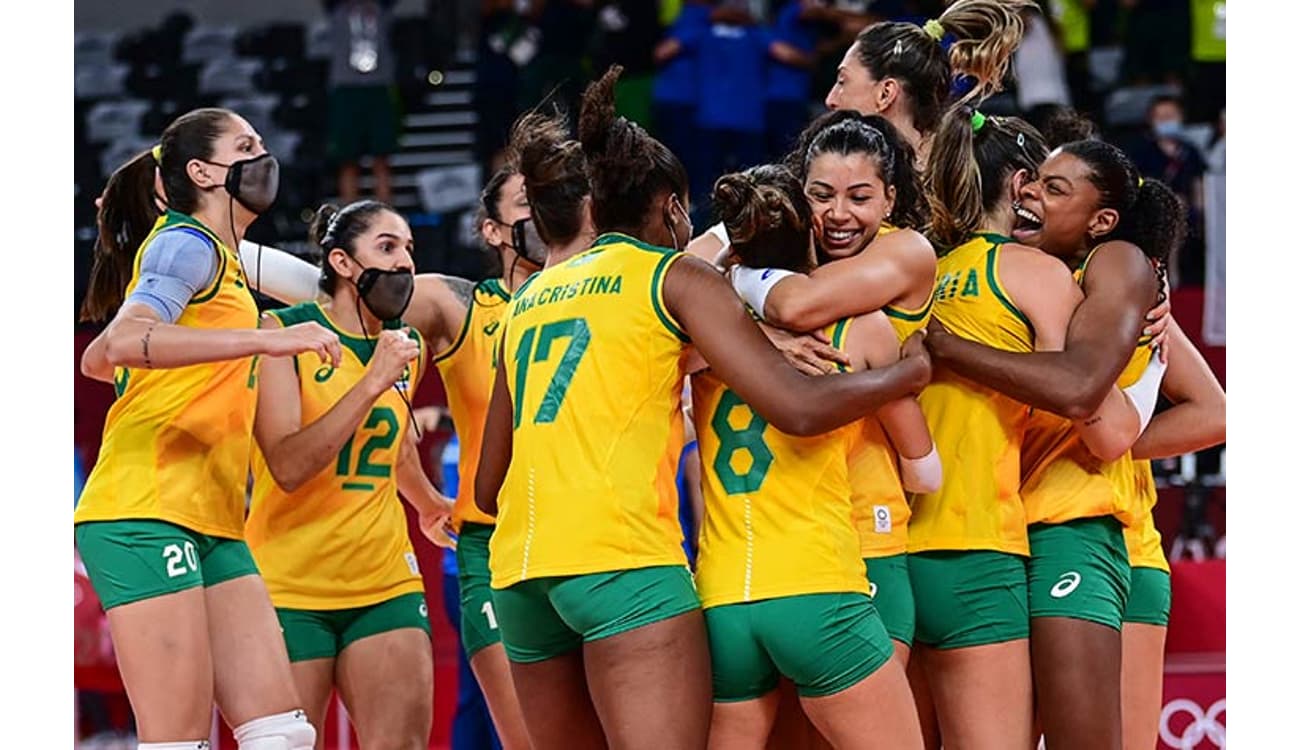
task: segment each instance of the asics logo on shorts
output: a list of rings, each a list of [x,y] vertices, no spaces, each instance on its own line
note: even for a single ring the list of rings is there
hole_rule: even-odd
[[[869,591],[868,593],[869,597],[874,598],[876,596],[878,589],[876,582],[869,582]]]
[[[1081,581],[1081,575],[1077,572],[1071,571],[1063,574],[1058,582],[1054,585],[1050,591],[1050,595],[1054,598],[1063,598],[1069,595],[1077,588]]]
[[[418,610],[421,617],[427,619],[427,615],[428,611],[426,604],[422,602],[419,605]]]

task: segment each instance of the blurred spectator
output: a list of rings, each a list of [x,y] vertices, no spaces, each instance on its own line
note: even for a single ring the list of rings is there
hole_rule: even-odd
[[[1091,26],[1090,19],[1091,9],[1097,4],[1095,0],[1041,0],[1040,5],[1046,5],[1045,15],[1051,19],[1055,28],[1064,58],[1065,72],[1071,103],[1075,109],[1086,116],[1095,116],[1096,106],[1091,88],[1091,74],[1089,66],[1089,54]]]
[[[1025,29],[1022,41],[1014,55],[1012,69],[1016,82],[1017,104],[1021,111],[1028,111],[1040,105],[1067,105],[1071,104],[1061,51],[1045,16],[1036,11],[1025,11],[1022,15],[1024,19]]]
[[[595,0],[516,0],[516,6],[526,8],[522,14],[536,25],[536,56],[529,65],[515,60],[521,66],[519,96],[517,111],[521,112],[539,104],[549,96],[566,110],[576,115],[581,94],[591,75],[584,64],[595,28]]]
[[[724,173],[743,169],[763,161],[765,153],[765,127],[764,92],[767,62],[774,40],[768,28],[758,25],[748,9],[746,0],[721,0],[715,7],[710,24],[700,32],[680,39],[684,51],[698,56],[700,96],[697,114],[698,146],[701,150],[700,169],[691,173],[691,201],[696,225],[708,222],[708,200],[714,181]]]
[[[1144,85],[1168,83],[1181,85],[1188,66],[1190,23],[1188,0],[1121,0],[1121,5],[1128,10],[1127,27],[1124,46],[1124,77],[1130,82]]]
[[[86,477],[79,451],[74,448],[74,509],[79,500]]]
[[[811,69],[815,62],[814,52],[817,39],[817,27],[804,17],[805,0],[784,0],[776,14],[773,26],[773,60],[768,72],[766,95],[766,150],[769,158],[777,158],[791,148],[799,133],[809,120],[810,108]]]
[[[1188,80],[1189,90],[1197,94],[1192,100],[1192,110],[1189,114],[1191,122],[1212,122],[1226,105],[1226,0],[1190,0],[1191,10],[1191,67]]]
[[[483,0],[476,70],[477,84],[474,88],[475,107],[478,121],[475,140],[477,161],[485,167],[485,174],[496,172],[495,158],[507,142],[509,129],[516,116],[516,103],[519,98],[519,66],[526,64],[536,53],[537,33],[515,9],[513,0]]]
[[[683,163],[689,175],[698,174],[701,170],[695,130],[700,87],[700,79],[696,48],[687,50],[682,41],[701,38],[706,33],[709,23],[710,9],[708,0],[687,0],[668,27],[664,39],[655,47],[654,60],[660,66],[652,88],[652,122],[656,135]],[[691,195],[692,201],[698,200],[697,195]]]
[[[603,71],[613,64],[620,64],[625,69],[615,88],[616,111],[621,115],[653,131],[651,106],[655,75],[654,51],[660,36],[659,14],[653,3],[642,0],[604,0],[597,16],[597,42],[594,71]]]
[[[376,199],[391,204],[391,173],[387,157],[397,151],[400,127],[395,79],[396,61],[391,42],[392,8],[396,0],[324,0],[331,28],[331,56],[329,72],[329,156],[339,165],[338,182],[339,199],[344,204],[354,201],[359,197],[360,158],[372,156]]]
[[[1162,96],[1153,99],[1148,109],[1148,133],[1131,150],[1134,163],[1142,176],[1159,179],[1170,187],[1180,198],[1188,209],[1190,225],[1185,245],[1170,262],[1171,287],[1187,283],[1199,284],[1203,281],[1204,267],[1203,197],[1202,178],[1207,166],[1198,149],[1184,136],[1184,111],[1180,100],[1174,97]]]

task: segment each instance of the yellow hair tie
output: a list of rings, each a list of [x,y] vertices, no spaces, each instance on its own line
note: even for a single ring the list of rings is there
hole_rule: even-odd
[[[1144,182],[1144,178],[1140,176],[1139,175],[1138,184],[1139,189],[1143,186]]]
[[[162,156],[161,145],[157,144],[152,147],[151,152],[154,159],[161,166],[161,160]]]
[[[923,28],[925,32],[937,41],[941,41],[944,35],[944,28],[941,22],[935,19],[931,19],[926,21]]]

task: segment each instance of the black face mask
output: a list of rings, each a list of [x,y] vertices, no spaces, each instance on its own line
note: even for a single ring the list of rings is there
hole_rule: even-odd
[[[208,162],[215,165],[227,167],[228,171],[224,186],[229,195],[254,214],[260,215],[266,212],[274,203],[278,194],[279,174],[279,164],[275,157],[269,152],[253,158],[237,161],[228,165],[217,162]]]
[[[407,269],[383,270],[376,268],[365,268],[355,283],[360,299],[375,317],[383,321],[399,320],[407,308],[412,297],[414,288],[414,275]]]
[[[512,238],[513,248],[516,254],[532,265],[540,267],[544,265],[547,257],[547,247],[537,231],[535,222],[528,218],[517,220],[512,226]]]

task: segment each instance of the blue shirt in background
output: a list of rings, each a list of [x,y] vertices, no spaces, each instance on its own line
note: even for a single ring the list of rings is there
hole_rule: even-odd
[[[690,565],[694,569],[696,557],[698,551],[694,543],[696,536],[696,523],[691,505],[690,494],[686,484],[685,467],[685,461],[692,451],[698,452],[698,442],[693,440],[685,445],[679,460],[676,483],[679,496],[679,521],[683,534],[683,547]]]
[[[770,63],[767,82],[767,100],[804,102],[808,101],[811,82],[811,70],[795,67],[774,60]],[[778,13],[772,31],[773,40],[784,42],[808,54],[814,52],[816,39],[816,27],[800,20],[801,0],[789,0]]]
[[[713,24],[700,36],[683,41],[684,45],[697,50],[700,70],[705,72],[700,75],[700,99],[697,122],[701,127],[719,130],[732,130],[751,133],[763,133],[765,128],[764,115],[765,80],[770,46],[773,40],[771,32],[766,27]]]
[[[695,51],[685,48],[685,39],[696,39],[707,30],[711,9],[707,6],[688,2],[682,9],[678,17],[669,28],[666,35],[683,43],[684,47],[676,56],[665,63],[659,70],[654,81],[652,97],[655,102],[675,104],[696,104],[699,94],[699,82],[697,78],[697,63]]]

